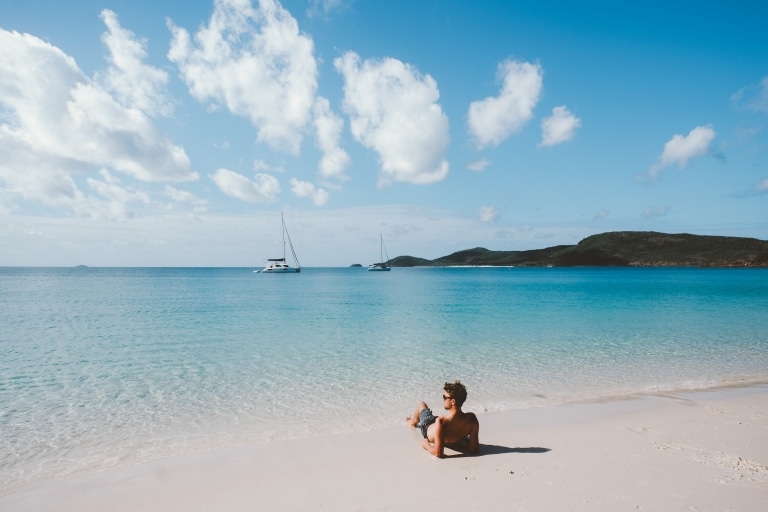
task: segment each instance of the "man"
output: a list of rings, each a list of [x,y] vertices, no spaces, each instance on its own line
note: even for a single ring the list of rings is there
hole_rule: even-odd
[[[474,413],[463,412],[461,408],[467,397],[466,387],[458,381],[451,383],[445,382],[443,396],[444,408],[448,411],[447,415],[435,417],[425,402],[420,402],[412,416],[405,419],[410,426],[419,428],[423,436],[422,447],[435,457],[443,458],[446,445],[459,451],[475,454],[479,452],[479,423]]]

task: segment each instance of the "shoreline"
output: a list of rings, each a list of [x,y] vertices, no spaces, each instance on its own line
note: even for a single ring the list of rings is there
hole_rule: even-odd
[[[229,447],[193,453],[37,485],[0,496],[0,509],[11,511],[82,510],[389,510],[439,506],[463,510],[627,510],[631,509],[678,510],[693,506],[698,510],[760,510],[768,508],[768,410],[768,384],[637,395],[605,400],[479,414],[481,455],[469,458],[448,450],[448,460],[437,460],[419,448],[418,434],[405,426]]]

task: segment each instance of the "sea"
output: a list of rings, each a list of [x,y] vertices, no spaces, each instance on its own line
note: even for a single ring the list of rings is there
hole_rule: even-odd
[[[373,431],[401,424],[421,399],[441,411],[443,383],[459,379],[469,390],[465,409],[482,415],[500,411],[737,385],[768,383],[768,269],[463,267],[459,268],[394,268],[389,272],[367,272],[365,268],[303,268],[299,274],[261,274],[250,268],[0,268],[0,495],[58,480],[197,451],[354,431]]]

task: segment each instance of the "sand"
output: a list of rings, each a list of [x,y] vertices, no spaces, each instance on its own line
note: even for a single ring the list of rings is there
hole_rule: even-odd
[[[454,511],[612,511],[635,510],[680,511],[768,511],[768,385],[744,388],[640,397],[599,403],[575,404],[479,415],[481,455],[469,457],[447,450],[448,459],[436,459],[420,448],[419,433],[403,425],[374,431],[277,442],[191,454],[39,486],[0,497],[0,511],[17,511],[369,511],[442,509]],[[415,404],[404,404],[404,418]]]

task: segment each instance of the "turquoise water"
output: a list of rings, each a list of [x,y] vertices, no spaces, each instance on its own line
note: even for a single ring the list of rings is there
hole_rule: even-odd
[[[254,274],[251,269],[0,268],[0,494],[41,482],[202,449],[351,430],[371,430],[400,423],[420,398],[439,407],[443,381],[461,379],[469,388],[468,411],[485,412],[651,392],[701,388],[732,383],[768,382],[768,271],[760,269],[540,268],[397,268],[382,274],[355,268],[308,268],[291,275]]]

